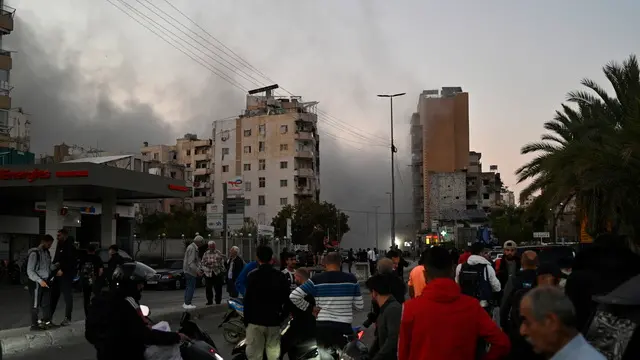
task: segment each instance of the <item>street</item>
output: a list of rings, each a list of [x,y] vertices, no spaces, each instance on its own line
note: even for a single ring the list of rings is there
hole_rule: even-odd
[[[96,358],[95,349],[88,342],[83,344],[66,347],[54,347],[38,352],[33,352],[26,356],[19,356],[11,357],[11,359],[24,360],[57,360],[61,359],[72,360],[92,360]],[[233,346],[225,342],[218,326],[221,322],[224,314],[211,316],[199,321],[198,324],[211,335],[219,350],[224,359],[230,359]],[[355,313],[353,325],[360,326],[366,319],[367,313],[370,307],[371,300],[370,295],[366,293],[362,295],[365,299],[365,311]],[[372,342],[373,331],[371,327],[366,333],[362,340],[368,345]],[[178,330],[178,324],[171,324],[172,330]],[[151,318],[153,318],[153,307],[151,307]],[[153,319],[159,321],[163,319]]]
[[[28,291],[19,286],[11,286],[0,289],[0,306],[3,310],[0,319],[0,330],[24,327],[28,327],[30,323],[29,303],[30,303]],[[142,304],[143,303],[151,308],[159,308],[166,309],[172,307],[180,308],[184,302],[183,297],[185,291],[177,290],[171,290],[159,291],[150,289],[143,292]],[[84,314],[82,293],[74,293],[74,300],[73,321],[77,321],[84,320]],[[64,300],[61,296],[52,322],[57,323],[62,321],[64,317],[64,311],[65,305]],[[193,303],[197,306],[203,306],[206,302],[205,297],[204,288],[197,288]],[[224,305],[224,300],[229,297],[224,288],[223,290],[223,307]]]

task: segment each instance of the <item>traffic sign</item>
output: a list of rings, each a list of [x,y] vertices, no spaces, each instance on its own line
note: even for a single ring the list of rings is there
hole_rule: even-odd
[[[550,238],[550,236],[549,232],[534,232],[533,235],[534,238]]]

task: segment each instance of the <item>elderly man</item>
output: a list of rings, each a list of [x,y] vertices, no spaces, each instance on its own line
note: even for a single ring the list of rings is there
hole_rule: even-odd
[[[523,319],[520,332],[532,345],[535,352],[543,355],[552,360],[568,360],[572,359],[589,360],[605,360],[605,357],[592,347],[576,329],[576,315],[574,306],[567,296],[558,287],[540,286],[528,292],[524,297],[520,305],[520,312]]]
[[[213,290],[215,290],[215,303],[220,305],[222,298],[222,288],[224,280],[225,268],[225,261],[224,256],[220,251],[216,249],[216,243],[213,241],[209,241],[207,250],[204,254],[201,262],[205,278],[205,290],[207,301],[206,305],[213,305]]]
[[[186,247],[183,263],[183,269],[185,276],[186,284],[183,308],[187,310],[195,309],[195,305],[192,304],[192,300],[195,292],[197,277],[202,274],[199,253],[199,246],[203,243],[204,238],[197,233],[192,242]]]
[[[405,295],[407,290],[404,281],[398,276],[394,270],[394,262],[389,258],[381,258],[377,263],[377,274],[391,274],[395,276],[391,281],[391,294],[399,304],[403,304],[405,300]],[[376,322],[380,311],[379,305],[375,299],[372,299],[371,310],[367,317],[367,319],[364,324],[367,327]]]
[[[244,267],[244,263],[243,259],[239,255],[239,248],[236,246],[232,246],[229,251],[229,257],[226,263],[225,270],[226,268],[226,274],[227,290],[231,298],[236,298],[239,294],[235,284],[238,277],[242,271]]]

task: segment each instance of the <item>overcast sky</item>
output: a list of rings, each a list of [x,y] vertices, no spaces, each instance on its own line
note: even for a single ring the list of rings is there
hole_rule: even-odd
[[[590,77],[604,84],[600,69],[609,60],[623,61],[630,53],[639,53],[640,1],[628,0],[609,2],[592,0],[550,1],[376,1],[372,0],[266,1],[168,0],[252,66],[241,65],[220,51],[230,52],[162,0],[150,1],[178,21],[173,21],[145,0],[110,0],[147,25],[147,15],[168,30],[157,31],[164,36],[180,36],[179,45],[193,52],[204,66],[181,53],[104,0],[11,0],[6,2],[17,9],[15,31],[4,40],[3,49],[15,51],[12,78],[14,104],[32,115],[32,147],[36,153],[52,152],[52,145],[62,142],[97,147],[113,152],[138,150],[141,142],[170,143],[187,131],[208,137],[212,120],[237,115],[244,105],[244,90],[269,84],[271,79],[306,101],[316,100],[324,114],[320,117],[322,197],[346,210],[371,211],[377,204],[382,212],[388,212],[390,182],[389,139],[388,102],[375,97],[376,93],[408,92],[396,101],[396,141],[398,146],[397,193],[398,228],[404,228],[411,220],[408,122],[421,90],[458,85],[470,93],[471,149],[483,153],[483,165],[497,164],[506,185],[518,191],[513,171],[527,159],[518,154],[522,144],[539,139],[543,122],[551,118],[568,91],[576,88],[581,78]],[[350,213],[352,230],[346,241],[349,246],[373,246],[374,218],[370,215],[368,239],[365,213]],[[389,215],[379,215],[380,243],[388,245]],[[167,22],[158,19],[153,10],[189,34],[190,38]],[[233,86],[211,72],[223,73]]]

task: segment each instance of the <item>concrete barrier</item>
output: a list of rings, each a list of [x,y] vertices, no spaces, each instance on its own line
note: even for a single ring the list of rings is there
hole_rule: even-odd
[[[0,331],[0,349],[1,347],[0,359],[4,359],[18,355],[23,356],[36,351],[52,347],[76,345],[87,341],[84,336],[84,321],[78,321],[66,326],[44,331],[34,332],[27,328],[19,328]],[[158,309],[151,308],[151,312],[150,317],[155,321],[166,321],[170,323],[178,322],[184,312],[182,308]],[[195,319],[199,319],[208,316],[225,312],[228,304],[224,303],[217,305],[199,307],[189,311]]]

